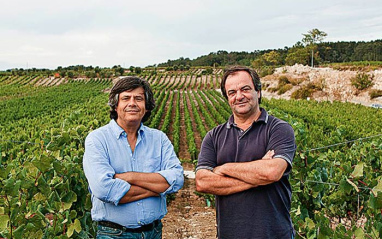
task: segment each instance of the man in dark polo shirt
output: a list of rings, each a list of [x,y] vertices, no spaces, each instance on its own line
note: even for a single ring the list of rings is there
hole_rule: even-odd
[[[196,183],[197,191],[216,195],[216,207],[218,238],[222,239],[237,238],[243,239],[248,238],[278,238],[293,238],[293,225],[290,217],[291,193],[291,187],[288,179],[292,166],[292,162],[296,148],[293,128],[289,124],[268,114],[264,109],[259,107],[261,100],[261,85],[259,77],[255,71],[246,67],[236,66],[226,70],[221,83],[222,94],[227,99],[233,114],[227,122],[214,128],[204,138],[198,160],[196,171]]]

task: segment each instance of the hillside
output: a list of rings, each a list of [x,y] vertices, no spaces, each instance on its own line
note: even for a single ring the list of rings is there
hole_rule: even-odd
[[[284,66],[276,69],[274,73],[271,75],[266,76],[261,79],[265,89],[263,92],[263,96],[267,98],[277,98],[290,99],[293,92],[311,83],[317,86],[317,91],[313,93],[310,99],[314,99],[320,101],[338,101],[355,103],[369,106],[372,104],[382,104],[382,97],[377,97],[373,99],[370,99],[369,92],[372,90],[382,90],[382,69],[372,70],[367,70],[363,72],[373,77],[373,85],[365,90],[357,90],[351,83],[351,78],[354,78],[361,71],[349,70],[338,70],[328,67],[316,68],[312,68],[308,66],[298,65],[292,66]],[[290,81],[295,83],[291,89],[280,95],[277,91],[273,92],[278,86],[281,75],[287,77]]]

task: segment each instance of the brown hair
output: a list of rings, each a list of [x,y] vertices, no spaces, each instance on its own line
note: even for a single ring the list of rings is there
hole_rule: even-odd
[[[116,110],[118,103],[119,94],[125,91],[129,91],[141,87],[144,89],[145,97],[145,107],[147,111],[143,117],[142,122],[144,122],[150,117],[151,113],[155,106],[155,102],[151,88],[148,82],[145,80],[135,76],[128,76],[119,79],[114,85],[110,91],[108,104],[110,107],[110,118],[116,120],[118,117]]]
[[[224,71],[224,74],[222,78],[221,85],[221,91],[223,96],[227,99],[228,99],[227,92],[226,94],[225,84],[228,77],[229,76],[235,74],[236,72],[243,71],[247,72],[251,77],[256,91],[257,91],[260,93],[260,97],[258,101],[260,105],[261,101],[261,84],[260,79],[256,71],[248,67],[242,66],[232,66],[228,68],[227,67]]]

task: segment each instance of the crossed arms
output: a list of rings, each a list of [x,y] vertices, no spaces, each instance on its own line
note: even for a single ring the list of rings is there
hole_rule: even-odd
[[[106,148],[117,148],[119,145],[112,140],[106,141],[101,133],[100,135],[90,133],[85,142],[85,151],[83,161],[84,171],[89,184],[89,190],[92,195],[99,200],[106,203],[111,203],[117,206],[118,204],[131,202],[142,199],[152,197],[164,197],[164,195],[178,191],[183,185],[183,170],[170,142],[164,135],[161,141],[157,142],[156,147],[160,147],[161,153],[161,157],[155,157],[142,151],[137,157],[142,157],[141,164],[146,159],[153,159],[145,163],[148,165],[160,165],[160,171],[154,170],[156,167],[144,169],[142,165],[139,171],[134,171],[125,164],[120,162],[120,158],[129,152],[120,152],[120,150],[114,150],[109,152]]]
[[[123,173],[114,175],[114,178],[118,178],[123,180],[131,184],[130,190],[120,199],[119,203],[126,203],[131,202],[149,197],[157,196],[168,189],[170,185],[163,176],[158,173],[153,173],[131,172],[127,172]]]
[[[249,162],[228,163],[215,167],[213,171],[206,169],[201,169],[196,172],[196,187],[197,191],[217,195],[228,195],[243,191],[262,185],[266,185],[277,181],[281,178],[288,166],[288,164],[283,158],[272,158],[275,153],[271,150],[266,153],[262,159]]]

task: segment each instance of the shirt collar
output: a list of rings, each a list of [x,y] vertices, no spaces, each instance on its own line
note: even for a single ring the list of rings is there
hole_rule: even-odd
[[[110,122],[111,128],[114,136],[118,139],[122,136],[120,135],[126,134],[122,127],[121,128],[113,118]],[[145,127],[141,121],[140,128],[138,129],[138,133],[142,136],[143,136],[145,129]]]
[[[257,121],[256,121],[252,123],[263,122],[266,124],[268,121],[269,116],[267,112],[264,108],[260,108],[261,113]],[[228,120],[226,128],[229,129],[232,127],[236,127],[236,124],[234,122],[234,117],[235,116],[231,115]]]

